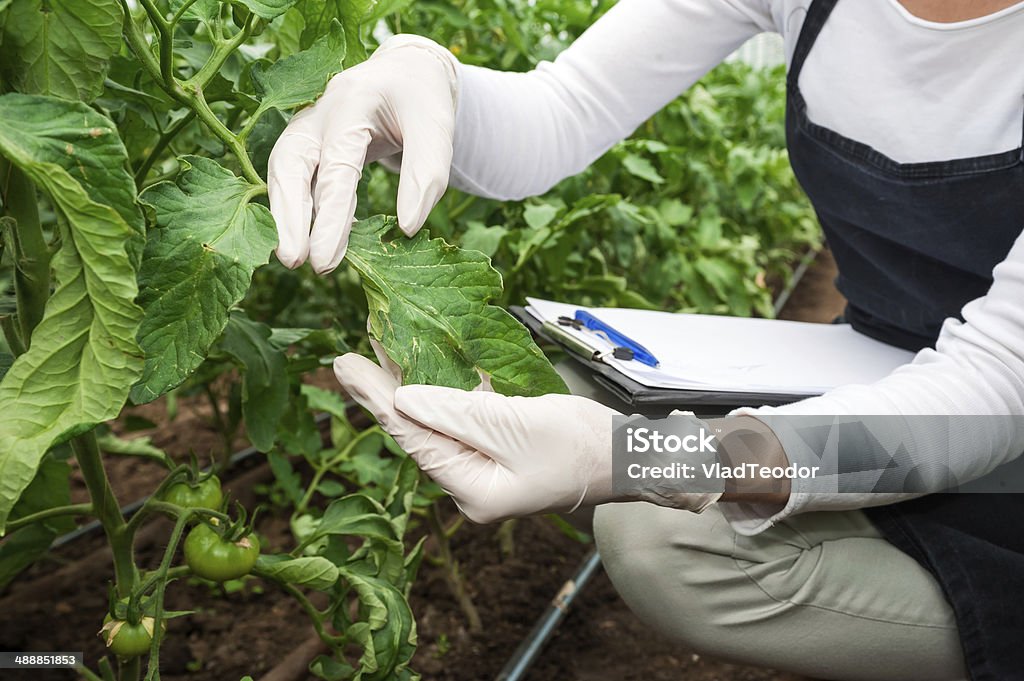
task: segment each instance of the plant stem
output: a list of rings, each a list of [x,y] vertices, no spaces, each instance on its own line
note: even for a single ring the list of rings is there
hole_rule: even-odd
[[[241,30],[231,38],[225,41],[216,41],[212,55],[204,65],[183,84],[186,91],[192,89],[201,92],[219,72],[224,63],[235,50],[249,38],[254,27],[256,16],[252,15]]]
[[[452,554],[449,537],[444,527],[437,503],[431,505],[427,515],[427,522],[429,530],[437,543],[443,565],[445,569],[445,578],[459,606],[467,620],[469,630],[474,633],[482,631],[482,623],[479,613],[467,591],[459,570],[458,564]]]
[[[232,152],[238,160],[243,176],[252,184],[261,190],[257,193],[265,193],[267,187],[253,165],[243,144],[220,120],[212,110],[206,100],[201,88],[194,85],[190,86],[186,83],[186,95],[190,100],[190,106],[196,113],[199,118]]]
[[[77,516],[92,515],[93,508],[91,503],[82,503],[49,508],[17,519],[8,523],[6,527],[6,532],[12,532],[22,527],[54,517],[69,516]]]
[[[332,457],[315,471],[314,475],[303,496],[293,513],[293,517],[300,515],[306,510],[319,483],[325,474],[331,471],[335,465],[349,458],[355,447],[370,435],[382,433],[380,427],[375,425],[363,430],[357,435],[338,453]]]
[[[176,26],[185,13],[197,0],[186,0],[173,16],[168,23],[172,29]]]
[[[102,677],[97,674],[83,665],[79,665],[74,668],[74,670],[88,681],[105,681]]]
[[[45,306],[50,294],[50,254],[39,217],[35,186],[21,170],[6,160],[0,158],[0,190],[7,215],[15,220],[16,224],[11,230],[13,253],[15,265],[15,285],[21,345],[28,349],[31,344],[31,334],[43,317]]]
[[[278,580],[262,571],[257,567],[251,573],[273,583],[295,599],[313,622],[314,629],[323,642],[332,648],[342,645],[348,640],[343,636],[333,636],[326,631],[322,623],[323,615],[309,600],[301,591],[292,585]]]
[[[15,357],[19,356],[26,351],[16,324],[16,317],[11,315],[0,317],[0,328],[2,328],[4,335],[11,350]]]
[[[163,133],[154,146],[152,150],[136,171],[134,178],[137,186],[141,186],[152,167],[172,141],[196,116],[195,112],[189,111],[185,116],[175,123]]]
[[[176,551],[182,535],[193,512],[186,509],[177,519],[155,577],[157,584],[154,601],[154,622],[153,637],[150,649],[150,654],[146,677],[146,681],[157,681],[159,677],[159,650],[163,635],[163,600],[170,570],[170,565]]]
[[[177,101],[184,103],[180,88],[168,89],[168,84],[164,82],[160,66],[152,54],[145,36],[135,20],[128,0],[120,0],[124,16],[123,25],[123,33],[131,49],[147,72],[156,82],[161,83],[170,96]]]
[[[116,588],[119,597],[128,597],[138,582],[138,574],[134,563],[132,539],[106,475],[94,432],[90,431],[73,439],[71,445],[92,501],[93,511],[103,527],[113,556]]]

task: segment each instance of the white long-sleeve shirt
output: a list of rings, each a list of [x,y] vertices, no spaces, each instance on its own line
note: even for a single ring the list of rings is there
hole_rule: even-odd
[[[759,31],[781,33],[790,59],[811,0],[622,0],[559,57],[525,74],[504,73],[468,66],[461,66],[452,183],[475,194],[508,199],[536,195],[584,168]],[[915,18],[896,0],[846,0],[837,4],[809,55],[799,80],[811,120],[870,146],[902,163],[938,161],[992,154],[1021,147],[1024,130],[1024,2],[983,18],[946,25]],[[965,321],[946,320],[935,348],[921,351],[910,364],[874,384],[847,386],[782,408],[743,410],[754,415],[816,414],[829,415],[1024,415],[1024,235],[994,272],[994,283],[987,295],[968,304],[961,312]],[[962,418],[951,425],[962,437],[933,442],[920,433],[916,462],[946,461],[959,481],[974,479],[1024,452],[1022,419],[1007,420],[1004,427],[980,429],[981,422]],[[723,504],[736,530],[751,535],[792,514],[821,509],[849,509],[896,501],[914,495],[814,494],[813,483],[797,479],[785,509],[739,504]],[[814,465],[816,453],[797,446],[779,432],[788,456],[797,463]]]

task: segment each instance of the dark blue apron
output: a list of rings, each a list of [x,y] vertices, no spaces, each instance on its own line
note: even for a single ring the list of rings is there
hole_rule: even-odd
[[[898,163],[869,146],[811,122],[798,82],[803,65],[838,0],[813,0],[793,54],[788,76],[787,137],[790,159],[798,179],[812,202],[840,271],[835,284],[848,300],[845,317],[858,332],[913,351],[934,345],[944,319],[959,316],[965,303],[988,293],[994,266],[1003,260],[1024,228],[1024,147],[980,157],[911,164]],[[940,494],[867,511],[888,540],[912,556],[934,574],[955,611],[966,663],[974,681],[1024,679],[1024,495],[982,494]],[[1023,64],[1007,64],[1007,68],[1024,68]]]

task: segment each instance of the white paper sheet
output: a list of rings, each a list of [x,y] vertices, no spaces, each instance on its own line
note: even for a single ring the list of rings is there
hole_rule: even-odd
[[[634,381],[653,388],[715,390],[725,392],[769,392],[802,396],[820,394],[841,385],[874,382],[913,358],[913,353],[887,345],[855,332],[850,326],[695,314],[679,314],[620,308],[588,308],[528,297],[528,312],[541,321],[556,321],[560,315],[573,317],[577,309],[585,309],[602,321],[647,348],[661,363],[656,369],[634,361],[623,361],[608,357],[606,362]],[[592,346],[610,350],[613,346],[592,333],[563,327]]]

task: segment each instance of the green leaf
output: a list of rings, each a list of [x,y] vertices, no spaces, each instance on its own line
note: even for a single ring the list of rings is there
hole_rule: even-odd
[[[53,518],[23,527],[4,539],[0,546],[0,590],[4,589],[21,571],[33,563],[47,551],[53,540],[61,533],[74,529],[74,521],[67,516]],[[31,484],[26,488],[11,514],[11,519],[15,519],[48,509],[70,503],[70,468],[66,462],[68,452],[53,450],[45,456]]]
[[[286,455],[276,452],[270,452],[267,458],[272,472],[281,489],[293,505],[300,503],[303,493],[301,476],[295,471],[290,460]]]
[[[305,0],[298,8],[302,11],[305,22],[301,44],[308,47],[318,38],[329,31],[329,25],[336,19],[344,26],[347,48],[344,66],[348,67],[365,60],[368,57],[362,36],[366,27],[372,27],[383,16],[396,12],[411,4],[411,0]]]
[[[651,162],[647,159],[641,156],[634,154],[627,154],[622,161],[624,168],[631,174],[654,184],[661,184],[666,181],[657,171]]]
[[[346,535],[377,539],[392,543],[400,540],[387,516],[383,507],[365,494],[353,494],[333,501],[326,509],[312,536],[318,538],[330,535]]]
[[[567,388],[523,326],[501,308],[488,304],[502,295],[501,277],[482,253],[462,250],[439,239],[430,239],[425,230],[409,239],[381,240],[395,224],[394,219],[378,216],[358,222],[351,235],[347,259],[360,275],[369,306],[369,330],[402,369],[406,383],[427,383],[465,389],[475,388],[486,377],[495,391],[511,395],[536,395],[567,392]]]
[[[0,51],[0,71],[2,78],[18,91],[29,94],[46,94],[68,99],[91,101],[102,92],[109,60],[121,48],[122,10],[118,0],[19,0],[7,9]]]
[[[270,20],[284,13],[299,0],[234,0],[239,4],[243,5],[249,9],[258,16],[264,19]]]
[[[242,367],[242,411],[248,437],[257,450],[266,452],[274,445],[280,420],[288,402],[288,386],[287,357],[270,343],[271,330],[269,326],[250,320],[240,309],[230,312],[230,317],[219,345],[221,350],[235,359]]]
[[[132,222],[142,222],[133,203],[106,202],[103,197],[121,197],[124,192],[112,190],[126,181],[124,149],[109,120],[80,103],[11,93],[0,98],[0,152],[48,194],[60,217],[61,246],[52,261],[57,286],[34,333],[29,351],[17,358],[0,386],[0,530],[4,525],[14,503],[33,478],[46,449],[117,415],[141,369],[141,354],[135,338],[142,312],[134,303],[137,294],[136,273],[126,248],[139,234],[122,215],[133,215]],[[90,185],[107,185],[103,191],[87,192],[76,178],[88,177]]]
[[[278,581],[288,584],[303,586],[320,591],[328,590],[337,583],[339,576],[339,570],[335,565],[325,558],[318,556],[311,556],[292,558],[285,555],[270,555],[264,554],[259,556],[256,566],[262,573]]]
[[[139,277],[140,302],[146,312],[138,335],[147,359],[141,381],[132,389],[131,398],[136,403],[148,402],[180,384],[199,365],[228,323],[229,310],[245,296],[255,268],[267,262],[276,242],[276,232],[270,212],[263,206],[249,202],[263,190],[249,184],[212,160],[191,156],[181,159],[182,169],[175,183],[161,182],[147,189],[139,199],[154,210],[157,224],[150,232]]]
[[[524,209],[524,219],[529,227],[535,230],[540,230],[550,225],[560,210],[560,207],[547,203],[540,203],[538,204],[528,204]]]
[[[509,233],[508,229],[502,226],[487,226],[479,222],[471,222],[460,240],[460,246],[465,249],[479,251],[490,257],[496,253],[504,237]]]
[[[360,672],[355,678],[364,681],[390,681],[404,676],[416,647],[416,624],[408,603],[400,590],[387,581],[342,568],[341,575],[351,585],[359,601],[359,614],[365,621],[355,623],[349,627],[346,633],[364,649],[360,659]]]
[[[346,51],[345,34],[341,25],[334,19],[329,26],[328,33],[322,36],[306,50],[292,56],[284,58],[264,68],[264,62],[253,64],[251,75],[260,104],[253,116],[258,117],[270,109],[285,110],[315,101],[323,92],[330,77],[341,71]]]

